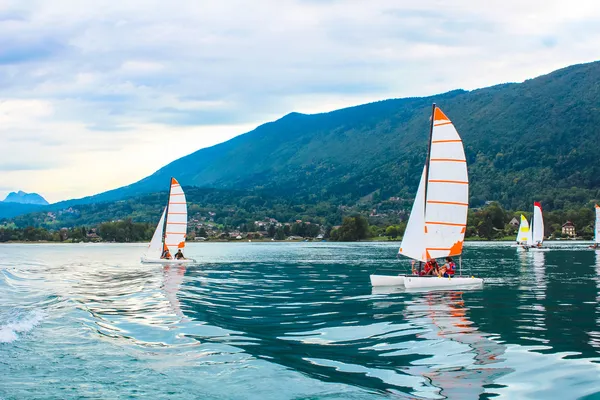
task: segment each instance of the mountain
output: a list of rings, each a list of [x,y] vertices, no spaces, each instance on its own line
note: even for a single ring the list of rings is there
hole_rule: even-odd
[[[42,210],[49,204],[43,197],[36,193],[26,193],[22,191],[9,193],[5,200],[0,202],[0,219],[5,218],[11,218],[16,216],[38,211]]]
[[[541,200],[546,208],[558,209],[600,198],[600,160],[596,151],[600,134],[600,61],[568,67],[521,83],[511,83],[470,91],[459,90],[428,97],[387,100],[315,115],[292,113],[221,144],[200,150],[171,163],[139,182],[94,196],[64,203],[66,205],[116,200],[135,195],[163,190],[172,175],[185,185],[231,189],[256,190],[290,196],[306,202],[326,201],[338,204],[350,204],[365,196],[410,198],[414,195],[426,153],[430,109],[433,101],[453,120],[465,143],[471,182],[471,203],[475,206],[494,199],[511,209],[529,209],[534,199]]]
[[[40,195],[36,193],[26,193],[22,191],[16,192],[10,192],[3,202],[8,203],[32,204],[36,205],[48,205],[49,203]]]
[[[387,100],[314,115],[292,113],[221,144],[200,150],[171,163],[136,183],[93,196],[54,204],[49,207],[57,211],[73,205],[114,201],[165,190],[170,176],[176,177],[183,185],[231,190],[246,190],[292,198],[296,204],[316,204],[351,205],[360,202],[377,205],[378,200],[399,197],[403,203],[411,204],[425,159],[431,103],[436,102],[453,121],[464,141],[471,182],[471,205],[476,207],[494,199],[507,208],[529,210],[534,200],[541,201],[545,209],[561,209],[584,206],[600,198],[600,159],[596,151],[600,135],[600,62],[572,66],[520,83],[509,83],[471,91],[457,90],[429,97]]]

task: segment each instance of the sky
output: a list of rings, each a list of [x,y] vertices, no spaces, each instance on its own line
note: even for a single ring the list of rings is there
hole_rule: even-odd
[[[425,96],[459,88],[468,90],[506,82],[518,82],[573,64],[600,60],[600,10],[595,1],[481,0],[426,1],[382,0],[262,0],[253,2],[233,0],[206,1],[100,0],[85,3],[79,0],[31,1],[0,0],[0,200],[12,191],[38,192],[51,202],[87,196],[135,182],[181,156],[224,141],[291,112],[316,113],[389,98]]]

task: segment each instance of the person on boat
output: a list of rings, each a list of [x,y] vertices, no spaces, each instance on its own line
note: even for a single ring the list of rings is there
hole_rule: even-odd
[[[172,258],[172,257],[168,249],[169,248],[165,248],[161,256],[161,259],[166,259],[171,260]]]
[[[426,262],[421,273],[422,276],[433,276],[438,275],[439,266],[435,258],[430,258],[430,260]]]
[[[419,270],[421,267],[421,261],[419,264],[419,268],[416,267],[416,262],[417,261],[413,260],[411,262],[411,273],[414,275],[419,275]]]
[[[446,257],[446,263],[440,268],[438,276],[441,277],[454,277],[456,268],[456,265],[451,257]]]
[[[182,260],[180,259],[185,259],[185,258],[181,250],[182,249],[178,249],[177,253],[175,255],[175,259]]]

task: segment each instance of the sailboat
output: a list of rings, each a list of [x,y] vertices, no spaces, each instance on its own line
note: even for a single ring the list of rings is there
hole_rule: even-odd
[[[468,176],[466,160],[462,141],[450,119],[433,103],[427,157],[415,199],[399,251],[403,255],[421,263],[430,259],[461,255],[466,228],[468,205]],[[413,275],[396,276],[370,275],[372,286],[387,286],[402,285],[408,288],[426,288],[482,285],[484,280],[479,278],[456,277],[452,278],[425,277]]]
[[[176,252],[185,248],[185,244],[187,229],[187,207],[185,195],[179,183],[175,178],[171,178],[168,200],[147,250],[141,260],[143,263],[175,263],[179,264],[195,262],[193,259],[163,259],[161,256],[165,250],[168,250],[173,258]]]
[[[528,246],[532,248],[540,248],[542,245],[544,237],[544,226],[542,210],[540,202],[534,202],[534,210],[531,225],[530,236],[531,240],[528,241]]]
[[[595,206],[595,218],[594,239],[594,243],[591,247],[595,249],[600,249],[600,207],[597,203]]]
[[[518,233],[517,234],[516,241],[517,245],[525,246],[532,241],[531,238],[530,226],[526,218],[522,215],[521,216],[521,221],[519,227]]]

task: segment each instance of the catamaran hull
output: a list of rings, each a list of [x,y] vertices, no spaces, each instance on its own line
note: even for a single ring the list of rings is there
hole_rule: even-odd
[[[451,278],[406,276],[404,280],[404,286],[409,289],[414,288],[440,288],[444,289],[461,288],[466,288],[483,287],[483,279],[479,278],[455,277]]]
[[[170,260],[166,259],[162,259],[150,258],[142,257],[141,260],[142,263],[155,264],[188,264],[193,263],[196,261],[192,259],[184,259],[180,260],[174,259]]]
[[[370,275],[370,280],[373,287],[379,287],[400,286],[404,286],[405,275],[396,276],[380,275]]]

